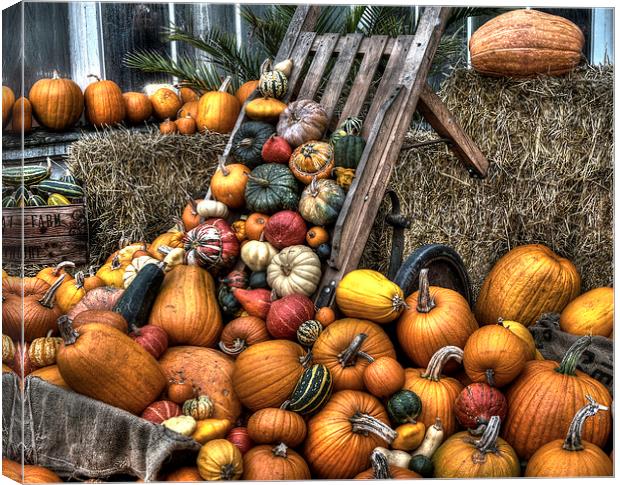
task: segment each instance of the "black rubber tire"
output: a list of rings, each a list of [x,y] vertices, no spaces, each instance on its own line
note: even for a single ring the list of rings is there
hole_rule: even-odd
[[[414,251],[404,262],[399,269],[393,281],[400,286],[407,297],[418,290],[420,269],[429,268],[429,280],[431,285],[449,288],[459,292],[468,302],[471,308],[473,301],[473,297],[468,272],[460,256],[452,247],[441,244],[427,244]]]

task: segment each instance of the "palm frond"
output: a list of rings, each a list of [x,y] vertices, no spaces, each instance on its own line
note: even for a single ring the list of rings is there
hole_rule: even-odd
[[[250,39],[258,41],[261,47],[263,57],[273,57],[276,55],[280,45],[286,33],[290,19],[286,20],[290,11],[283,9],[276,9],[272,7],[288,7],[274,4],[268,11],[261,16],[256,15],[248,6],[242,6],[240,13],[243,20],[247,25],[250,31]],[[290,16],[292,19],[292,12]]]
[[[503,8],[481,7],[462,7],[458,8],[452,8],[449,18],[447,22],[447,27],[455,23],[466,19],[469,17],[473,17],[487,15],[496,15],[512,9],[508,8]]]

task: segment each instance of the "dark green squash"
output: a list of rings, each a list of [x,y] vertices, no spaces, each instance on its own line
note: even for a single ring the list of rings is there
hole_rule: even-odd
[[[249,281],[249,288],[255,289],[262,288],[268,288],[268,284],[266,278],[266,271],[255,271],[251,273]]]
[[[118,301],[113,308],[114,311],[122,315],[127,322],[130,330],[145,325],[148,321],[151,310],[164,279],[164,261],[146,265],[139,271],[130,285],[126,288]]]
[[[222,283],[218,291],[218,302],[223,313],[228,316],[234,316],[241,308],[239,301],[235,297],[232,292],[232,288]]]
[[[291,395],[289,402],[285,408],[303,415],[311,414],[319,410],[330,398],[332,391],[333,383],[331,374],[325,365],[321,364],[315,364],[304,371]]]
[[[275,128],[270,124],[258,121],[252,121],[242,124],[236,133],[233,139],[231,153],[237,161],[253,168],[262,163],[262,158],[261,154],[264,143],[275,133]]]
[[[429,458],[424,455],[417,454],[413,456],[410,461],[408,467],[411,470],[419,474],[425,478],[432,478],[434,471],[434,466],[432,462]]]
[[[387,408],[390,419],[395,423],[400,424],[404,424],[410,422],[414,422],[421,412],[422,408],[422,404],[421,400],[417,394],[407,389],[404,389],[394,394],[388,401]]]
[[[334,144],[334,154],[335,166],[339,167],[356,169],[361,159],[366,143],[364,139],[360,136],[354,135],[347,135],[337,140]]]
[[[252,212],[258,212],[266,214],[271,214],[283,210],[295,210],[299,201],[298,182],[286,165],[273,163],[269,164],[260,165],[253,170],[248,176],[248,180],[245,191],[245,197],[247,208]]]
[[[332,223],[336,221],[345,200],[345,193],[341,187],[333,180],[329,179],[323,179],[317,180],[316,178],[303,190],[299,204],[299,212],[306,221],[318,226],[324,226]]]

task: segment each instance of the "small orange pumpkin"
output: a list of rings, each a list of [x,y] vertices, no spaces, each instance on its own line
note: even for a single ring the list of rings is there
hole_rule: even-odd
[[[150,118],[153,111],[153,105],[146,94],[138,92],[127,92],[122,95],[125,106],[126,115],[126,119],[129,123],[136,124],[142,123]]]
[[[96,81],[88,85],[84,92],[84,100],[87,119],[95,126],[99,127],[107,125],[114,125],[123,121],[125,117],[125,105],[120,87],[112,81],[108,80],[101,80],[98,76],[90,74],[86,77],[93,77]]]
[[[263,233],[265,227],[270,218],[268,215],[260,213],[252,213],[247,218],[245,227],[246,235],[249,240],[260,240]]]
[[[196,124],[195,120],[191,117],[192,116],[188,114],[181,118],[178,118],[175,122],[178,132],[185,135],[192,135],[196,133]]]
[[[226,165],[223,158],[219,159],[218,167],[211,180],[210,186],[213,197],[218,201],[223,203],[230,208],[236,209],[241,208],[245,205],[245,190],[250,170],[247,166],[240,164],[230,164]]]
[[[255,91],[258,86],[259,82],[258,80],[250,80],[241,85],[236,91],[235,96],[239,102],[240,106],[244,104],[248,97]]]
[[[198,111],[198,100],[194,101],[190,101],[185,103],[181,108],[177,114],[177,118],[183,118],[189,115],[191,117],[196,120],[197,115]]]
[[[329,307],[323,307],[318,309],[315,315],[315,319],[321,323],[324,328],[330,325],[336,321],[336,316],[334,310]]]
[[[322,227],[318,226],[314,226],[307,231],[306,236],[306,241],[309,246],[313,248],[318,248],[322,244],[329,242],[329,235],[327,231]]]
[[[280,443],[276,446],[270,445],[261,445],[253,448],[244,455],[243,476],[243,480],[307,480],[311,479],[310,471],[306,462],[299,454],[292,450],[284,443]]]
[[[231,132],[235,124],[241,108],[240,104],[236,97],[227,92],[232,78],[228,76],[217,91],[211,91],[206,93],[200,98],[198,106],[198,112],[196,120],[198,129],[201,131],[207,130],[225,134]]]
[[[370,363],[363,372],[363,381],[366,388],[373,395],[380,398],[386,398],[402,389],[405,383],[405,371],[397,360],[388,356],[382,356]]]
[[[264,408],[253,413],[248,420],[247,429],[250,437],[256,444],[265,444],[282,442],[289,446],[294,448],[300,445],[306,437],[307,431],[307,427],[303,418],[297,413],[280,408]]]
[[[12,132],[17,133],[22,133],[27,134],[31,132],[32,126],[32,106],[28,99],[24,97],[21,97],[17,99],[12,108]]]
[[[150,100],[152,104],[154,113],[157,118],[161,120],[169,118],[169,119],[173,119],[181,108],[183,103],[181,101],[178,95],[172,90],[168,88],[162,87],[150,96]]]
[[[65,268],[74,268],[75,264],[70,261],[63,261],[55,266],[49,267],[44,268],[37,273],[36,277],[42,280],[51,285],[55,282],[60,275],[65,274],[65,282],[73,277],[69,274],[68,274]]]
[[[198,226],[201,222],[201,217],[197,210],[197,205],[204,199],[196,199],[190,198],[183,211],[182,216],[182,220],[186,231],[189,231],[194,228]]]
[[[168,118],[161,123],[160,122],[159,129],[160,133],[165,135],[177,133],[177,127],[176,123]]]

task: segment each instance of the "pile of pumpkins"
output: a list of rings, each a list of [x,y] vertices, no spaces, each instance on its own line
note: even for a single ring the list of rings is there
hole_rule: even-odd
[[[580,295],[580,277],[574,265],[540,244],[516,247],[499,259],[484,282],[474,309],[457,291],[431,285],[427,269],[420,272],[419,290],[407,297],[398,286],[376,271],[361,269],[348,273],[335,288],[335,308],[316,308],[302,288],[288,293],[286,284],[253,296],[247,267],[227,271],[218,259],[202,259],[201,249],[216,245],[212,228],[199,239],[194,231],[199,225],[184,232],[174,228],[148,244],[124,242],[97,271],[77,272],[69,261],[42,270],[36,277],[20,279],[3,273],[3,371],[29,374],[124,410],[196,440],[202,445],[195,466],[178,468],[159,478],[176,482],[225,479],[284,480],[319,478],[457,478],[531,476],[611,476],[613,460],[603,451],[612,430],[612,397],[604,385],[576,368],[594,334],[613,339],[613,288],[596,288]],[[559,312],[563,331],[580,336],[560,362],[543,360],[528,329],[545,312]],[[234,312],[217,302],[223,287],[241,302],[242,308]],[[21,331],[22,289],[25,345],[17,344]],[[184,220],[193,214],[189,204]]]

